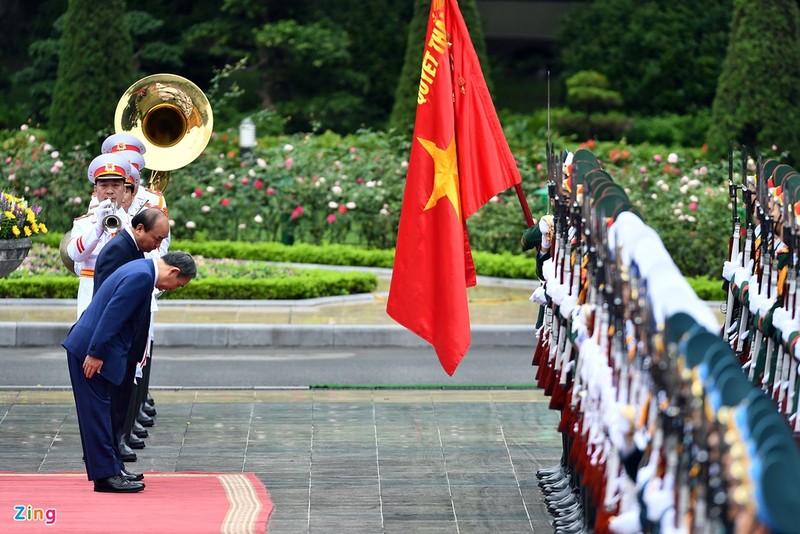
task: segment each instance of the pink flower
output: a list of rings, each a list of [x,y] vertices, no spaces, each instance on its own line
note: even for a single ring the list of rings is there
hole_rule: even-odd
[[[12,159],[10,156],[7,156],[5,160],[6,165],[7,164],[11,163]]]
[[[285,167],[287,170],[291,170],[293,166],[293,158],[289,157],[285,159]]]
[[[220,202],[221,205],[226,207],[230,205],[230,200],[227,198],[223,198]]]
[[[229,190],[230,189],[233,187],[231,182],[228,181],[224,183],[224,188]]]
[[[536,166],[536,170],[538,171],[542,171],[543,167],[544,166],[540,163],[539,162]]]
[[[291,219],[296,219],[300,217],[303,213],[304,212],[304,208],[303,207],[298,205],[291,213],[290,216]]]
[[[349,151],[350,153],[354,153],[358,150],[356,149],[358,148],[350,146]]]
[[[241,184],[245,185],[249,184],[250,180],[248,179],[250,178],[244,177],[240,179]]]
[[[657,154],[653,156],[654,161],[658,162],[658,163],[662,162],[663,159],[661,155],[659,154]]]
[[[194,192],[195,196],[198,197],[202,197],[203,193],[203,190],[200,188],[196,188]]]
[[[348,211],[346,206],[342,205],[341,204],[338,208],[338,212],[342,214],[346,213]]]
[[[688,205],[689,210],[692,211],[697,211],[698,207],[698,203],[696,202],[690,202]]]
[[[268,187],[266,190],[266,194],[270,196],[274,195],[276,192],[276,190],[272,187]]]
[[[640,173],[645,174],[647,173],[647,168],[644,166],[639,167]]]
[[[362,177],[357,177],[356,181],[358,184],[362,184],[364,181]]]
[[[254,181],[254,187],[258,190],[260,190],[264,188],[264,184],[263,180],[259,179],[258,179]]]
[[[332,224],[336,221],[336,217],[335,214],[330,214],[326,217],[326,221],[330,224]]]

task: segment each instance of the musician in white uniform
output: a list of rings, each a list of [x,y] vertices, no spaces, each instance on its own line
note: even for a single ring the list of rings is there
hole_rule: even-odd
[[[74,220],[67,252],[68,256],[75,262],[75,271],[80,277],[78,294],[77,317],[81,315],[92,299],[94,267],[97,256],[106,242],[116,235],[118,231],[129,224],[129,218],[123,209],[117,209],[124,196],[125,182],[131,175],[131,165],[124,157],[114,154],[101,154],[90,163],[87,174],[89,181],[94,185],[94,193],[99,202],[96,208]]]

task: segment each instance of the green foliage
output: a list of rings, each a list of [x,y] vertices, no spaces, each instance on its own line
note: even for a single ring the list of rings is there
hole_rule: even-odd
[[[699,277],[689,278],[688,281],[694,292],[701,300],[708,301],[721,301],[725,300],[727,296],[725,291],[722,289],[722,285],[720,279],[707,276],[701,276]]]
[[[730,140],[763,150],[764,147],[776,146],[782,151],[790,153],[795,160],[800,152],[800,134],[794,126],[800,119],[800,109],[796,106],[800,98],[800,9],[795,1],[787,0],[756,2],[736,0],[730,38],[713,105],[711,124],[708,133],[708,144],[713,153],[721,156],[725,154]]]
[[[245,243],[241,242],[219,241],[176,240],[171,243],[172,249],[185,251],[195,255],[213,258],[233,258],[241,260],[249,260],[349,266],[362,266],[388,268],[392,267],[394,254],[393,250],[377,250],[345,245],[314,245],[299,243],[290,246],[274,242]]]
[[[551,119],[553,126],[564,136],[576,136],[580,139],[594,139],[600,141],[611,141],[623,139],[631,127],[632,122],[630,118],[619,112],[608,112],[594,113],[590,115],[580,112],[565,111],[557,114]]]
[[[141,78],[152,73],[163,72],[175,72],[183,67],[182,49],[176,45],[163,40],[165,36],[163,31],[164,21],[153,16],[148,12],[137,10],[125,12],[126,23],[130,29],[134,45],[135,79]]]
[[[522,279],[536,280],[535,267],[535,258],[526,255],[512,254],[508,252],[497,254],[491,254],[484,252],[474,252],[473,257],[476,267],[476,271],[479,275],[503,278]]]
[[[705,144],[706,134],[711,124],[711,115],[710,110],[701,110],[692,115],[684,115],[668,114],[650,117],[643,116],[632,118],[630,129],[624,133],[628,143],[633,145],[646,143],[669,146],[697,147]]]
[[[303,270],[295,276],[287,277],[244,279],[235,279],[226,277],[216,278],[198,278],[183,288],[163,293],[162,299],[204,299],[243,300],[274,299],[302,299],[336,295],[344,295],[370,292],[377,288],[377,279],[374,274],[353,272],[342,273],[320,270]],[[0,278],[0,298],[76,298],[79,280],[75,276],[37,276],[35,277]]]
[[[77,277],[55,276],[38,276],[36,277],[12,278],[0,278],[0,297],[5,298],[43,298],[66,299],[74,299],[77,294],[78,286],[79,281]]]
[[[125,9],[125,0],[110,0],[99,4],[90,0],[71,0],[67,10],[61,44],[57,78],[54,90],[49,125],[53,144],[63,150],[98,139],[97,133],[110,128],[117,102],[133,78],[132,39],[124,17]]]
[[[30,105],[29,114],[17,124],[23,123],[28,119],[32,119],[37,122],[48,120],[53,95],[54,81],[57,77],[59,48],[60,44],[59,39],[42,39],[32,43],[27,51],[31,60],[29,64],[15,73],[14,77],[15,85],[28,87],[30,99]]]
[[[566,79],[567,91],[567,102],[570,108],[583,111],[588,115],[597,111],[606,111],[621,107],[623,103],[622,98],[618,91],[609,89],[609,81],[603,74],[592,70],[582,70]]]
[[[611,87],[622,94],[628,114],[693,113],[710,105],[714,97],[715,83],[719,75],[727,37],[733,0],[697,3],[693,0],[675,0],[668,3],[651,0],[597,0],[587,3],[580,3],[561,20],[558,27],[559,56],[567,75],[587,68],[603,73],[611,83]],[[759,9],[760,2],[753,4],[753,9]],[[760,35],[776,35],[771,31]]]
[[[367,293],[377,289],[377,278],[374,274],[357,272],[341,273],[322,270],[303,270],[299,276],[262,279],[254,279],[212,278],[196,280],[184,287],[164,294],[164,298],[172,299],[215,300],[254,300],[267,299],[271,300],[304,299],[330,296]]]

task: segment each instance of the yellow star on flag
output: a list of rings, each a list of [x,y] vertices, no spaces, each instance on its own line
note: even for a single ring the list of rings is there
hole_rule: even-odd
[[[428,211],[437,205],[439,199],[445,197],[449,199],[455,210],[458,220],[461,221],[461,211],[458,168],[455,139],[453,138],[446,150],[439,149],[434,142],[418,137],[417,139],[434,160],[434,184],[432,193],[423,211]]]

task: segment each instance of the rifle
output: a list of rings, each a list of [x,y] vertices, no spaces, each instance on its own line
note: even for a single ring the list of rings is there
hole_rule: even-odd
[[[742,194],[745,211],[745,222],[746,228],[745,241],[743,253],[743,266],[747,268],[751,258],[754,235],[754,230],[753,215],[754,205],[752,199],[752,193],[747,182],[747,150],[745,145],[742,145],[741,163],[742,181]],[[740,310],[740,314],[738,334],[735,339],[734,350],[742,363],[748,359],[748,355],[744,354],[745,346],[745,338],[748,332],[749,312],[749,307],[742,303]]]
[[[783,242],[788,246],[789,265],[783,292],[783,307],[794,320],[795,300],[797,293],[797,280],[795,270],[797,262],[795,257],[796,251],[794,247],[794,211],[789,193],[789,191],[784,190],[783,215]],[[792,364],[792,357],[789,350],[784,350],[783,343],[779,341],[778,348],[778,358],[775,368],[775,379],[772,384],[772,396],[777,403],[779,412],[785,413],[786,392],[789,382],[789,368]]]
[[[732,140],[729,144],[728,177],[729,196],[731,197],[733,227],[732,230],[732,236],[729,243],[729,261],[733,262],[737,260],[739,254],[741,226],[737,206],[737,187],[733,181],[733,144]],[[727,297],[725,313],[725,320],[723,336],[727,336],[731,325],[734,312],[734,297],[732,285],[726,281],[724,285],[727,292]]]
[[[760,251],[757,269],[757,279],[758,287],[754,288],[760,295],[766,292],[764,286],[768,285],[769,275],[764,273],[771,267],[771,254],[768,244],[771,240],[768,236],[771,232],[769,215],[766,210],[768,193],[764,178],[760,154],[757,159],[756,169],[757,183],[757,194],[760,234]],[[748,364],[748,379],[755,384],[755,373],[762,341],[762,331],[756,326]],[[769,295],[769,287],[766,288],[767,298]]]

